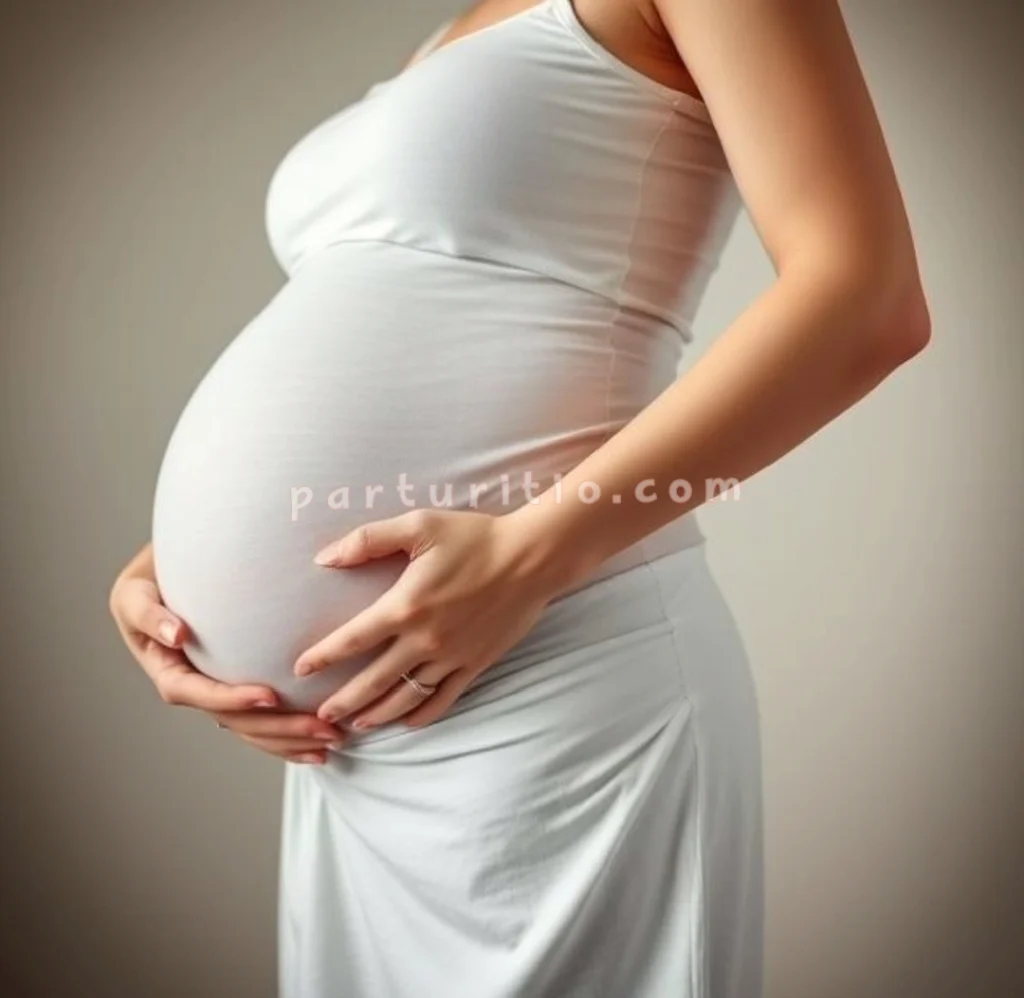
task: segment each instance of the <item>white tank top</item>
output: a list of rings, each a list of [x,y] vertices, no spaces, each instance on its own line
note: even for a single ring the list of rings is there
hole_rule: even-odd
[[[700,100],[653,81],[616,58],[587,34],[570,0],[545,2],[441,46],[312,130],[286,154],[271,180],[266,203],[267,235],[289,279],[260,313],[234,338],[190,398],[170,440],[157,483],[152,531],[157,577],[165,602],[191,625],[196,638],[186,650],[202,671],[230,682],[269,682],[297,706],[311,707],[372,656],[309,680],[294,680],[290,668],[301,651],[382,594],[405,565],[401,558],[339,573],[314,566],[313,553],[359,523],[437,504],[466,508],[470,488],[486,486],[476,508],[501,514],[524,502],[526,476],[542,488],[577,465],[673,382],[700,297],[735,218],[739,199],[711,119]],[[704,539],[691,512],[609,559],[588,582]]]
[[[578,19],[572,0],[547,0],[431,51],[451,22],[442,25],[421,48],[418,61],[314,129],[287,154],[271,181],[265,214],[270,242],[281,265],[290,274],[325,246],[342,241],[382,240],[453,256],[489,260],[535,272],[669,322],[688,340],[695,309],[735,217],[736,189],[705,104],[693,96],[662,85],[622,62],[594,40]]]

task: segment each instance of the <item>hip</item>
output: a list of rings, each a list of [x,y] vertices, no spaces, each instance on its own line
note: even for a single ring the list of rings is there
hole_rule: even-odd
[[[596,757],[626,743],[653,738],[667,724],[678,722],[757,729],[757,705],[748,657],[736,623],[707,563],[705,544],[696,543],[597,578],[551,603],[529,633],[469,686],[445,716],[426,728],[410,729],[398,722],[361,735],[337,752],[331,762],[345,768],[426,763],[461,756],[482,756],[504,747],[523,752],[522,764],[565,756]]]

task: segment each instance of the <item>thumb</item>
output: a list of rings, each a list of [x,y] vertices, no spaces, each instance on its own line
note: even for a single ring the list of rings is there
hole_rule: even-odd
[[[313,560],[319,565],[333,567],[351,567],[376,559],[403,552],[411,553],[422,540],[421,524],[407,513],[392,518],[363,524],[321,550]]]

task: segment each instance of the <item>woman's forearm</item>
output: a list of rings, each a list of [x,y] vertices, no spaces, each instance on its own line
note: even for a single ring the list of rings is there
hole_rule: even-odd
[[[513,514],[528,570],[553,580],[555,590],[572,584],[606,559],[708,499],[717,480],[741,481],[777,460],[860,399],[927,343],[931,328],[922,292],[915,280],[884,288],[866,279],[826,278],[816,273],[792,271],[782,276],[718,339],[696,365],[569,474]],[[693,490],[687,499],[685,489],[669,487],[683,478]]]

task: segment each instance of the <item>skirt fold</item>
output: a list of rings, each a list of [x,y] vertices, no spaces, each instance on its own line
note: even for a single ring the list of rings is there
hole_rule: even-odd
[[[756,699],[743,645],[707,567],[702,546],[608,577],[553,603],[530,634],[468,689],[445,718],[424,729],[385,725],[332,755],[324,767],[287,765],[280,898],[280,991],[282,998],[713,998],[758,998],[761,985],[762,866],[759,733]]]

